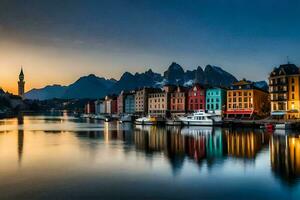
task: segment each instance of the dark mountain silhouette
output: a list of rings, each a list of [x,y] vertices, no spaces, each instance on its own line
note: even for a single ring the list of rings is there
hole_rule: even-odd
[[[64,98],[99,98],[105,96],[108,92],[109,94],[110,90],[115,83],[113,80],[106,80],[108,79],[98,77],[93,74],[90,74],[90,75],[79,78],[76,82],[68,86],[66,90],[62,96]]]
[[[125,72],[121,77],[119,81],[117,81],[112,90],[113,91],[117,93],[118,93],[123,90],[131,90],[136,88],[140,88],[145,86],[150,87],[156,87],[157,85],[157,83],[161,82],[163,78],[162,77],[160,74],[156,73],[154,73],[150,68],[149,70],[143,73],[135,73],[134,75],[128,72]]]
[[[62,96],[65,92],[67,88],[67,86],[55,85],[51,85],[43,88],[37,89],[33,89],[28,92],[25,94],[25,98],[30,99],[36,99],[43,100],[57,98],[61,98]]]
[[[131,90],[145,86],[150,87],[161,87],[166,84],[178,84],[187,86],[191,86],[195,82],[203,84],[208,84],[214,86],[228,86],[237,80],[234,76],[217,66],[207,65],[204,70],[199,66],[194,70],[189,70],[185,71],[179,64],[173,62],[163,74],[163,75],[154,72],[150,69],[142,73],[137,73],[133,74],[129,72],[125,72],[118,81],[111,79],[107,79],[93,75],[93,74],[79,78],[76,82],[68,86],[63,86],[57,85],[49,86],[39,89],[34,89],[26,93],[26,98],[31,99],[39,99],[41,100],[55,98],[64,98],[68,99],[73,98],[101,98],[108,94],[118,93],[123,90]]]

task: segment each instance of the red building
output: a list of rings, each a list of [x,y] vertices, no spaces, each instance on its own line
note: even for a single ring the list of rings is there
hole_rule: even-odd
[[[106,96],[105,99],[105,113],[110,114],[117,114],[118,108],[117,96],[113,95],[111,96]]]
[[[88,102],[85,106],[85,114],[95,114],[95,103],[93,102]]]
[[[188,94],[188,98],[187,96],[188,102],[188,111],[193,112],[191,111],[201,110],[205,110],[205,97],[206,91],[205,93],[205,88],[199,84],[195,84],[192,88],[189,89]]]

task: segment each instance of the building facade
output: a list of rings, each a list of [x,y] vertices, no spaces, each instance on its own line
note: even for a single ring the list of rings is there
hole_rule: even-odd
[[[118,95],[117,100],[117,104],[118,108],[117,109],[117,113],[120,114],[124,113],[125,109],[124,104],[124,99],[125,101],[126,92],[124,91],[120,91],[122,92]]]
[[[206,93],[205,92],[205,88],[199,84],[195,84],[192,88],[189,89],[187,98],[188,104],[188,111],[191,112],[199,110],[205,110],[205,97]]]
[[[166,116],[168,108],[168,94],[162,91],[159,92],[151,93],[148,95],[148,111],[149,115],[153,116],[164,117]]]
[[[108,114],[112,115],[113,114],[117,114],[118,109],[117,102],[117,96],[111,95],[113,96],[106,96],[105,99],[105,113]]]
[[[135,93],[133,92],[128,93],[125,97],[124,102],[124,112],[128,114],[134,114],[135,112]]]
[[[95,114],[95,103],[93,102],[87,102],[87,104],[85,106],[85,114]]]
[[[135,98],[135,113],[142,116],[146,116],[148,113],[148,94],[150,93],[159,91],[159,89],[153,88],[148,88],[144,87],[144,88],[137,90],[136,89]]]
[[[296,65],[292,64],[284,64],[286,65],[281,65],[273,70],[270,74],[269,79],[269,88],[271,104],[271,115],[273,118],[284,119],[300,119],[300,90],[299,86],[300,82],[300,74],[299,69]]]
[[[242,118],[261,117],[265,117],[269,115],[269,109],[270,105],[269,100],[269,92],[265,91],[254,86],[254,83],[245,80],[241,80],[241,81],[234,83],[227,92],[227,108],[226,113],[227,117],[232,118],[232,117],[237,118]]]
[[[104,99],[100,99],[94,102],[95,104],[95,114],[99,114],[97,115],[101,114],[104,114],[105,112],[105,102],[104,104],[105,100]]]
[[[23,100],[24,98],[25,89],[25,85],[24,76],[23,69],[21,67],[21,71],[19,75],[18,88],[18,94]]]
[[[170,107],[171,115],[174,116],[178,116],[182,115],[186,113],[187,105],[187,89],[183,87],[179,86],[177,86],[177,87],[170,95]]]
[[[158,92],[150,93],[148,96],[148,111],[149,115],[153,116],[162,117],[170,117],[170,101],[171,93],[174,92],[175,88],[175,86],[171,85],[165,85],[162,90]]]
[[[226,109],[226,90],[222,88],[214,87],[216,88],[208,88],[206,91],[206,110],[209,111],[214,112],[218,114],[222,114]]]

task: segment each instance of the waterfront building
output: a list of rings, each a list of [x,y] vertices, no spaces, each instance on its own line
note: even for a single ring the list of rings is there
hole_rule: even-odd
[[[124,112],[128,114],[134,114],[135,112],[135,93],[133,92],[128,93],[125,97],[124,102]]]
[[[205,88],[199,84],[195,84],[192,88],[189,89],[187,98],[188,102],[188,111],[191,112],[199,110],[204,110],[205,108]]]
[[[23,100],[24,98],[25,88],[25,84],[24,77],[23,68],[21,68],[21,71],[19,75],[18,88],[18,94]]]
[[[154,92],[159,91],[159,89],[155,88],[148,88],[144,87],[144,88],[137,90],[136,89],[135,98],[135,113],[139,115],[144,116],[148,114],[148,94]]]
[[[104,104],[105,100],[104,99],[100,99],[94,102],[95,104],[95,114],[104,114],[105,112],[105,102]]]
[[[269,100],[269,94],[268,92],[256,87],[253,82],[250,82],[245,80],[241,80],[233,84],[227,92],[227,108],[226,113],[227,117],[232,118],[241,118],[260,117],[264,117],[269,115],[269,109],[270,105]]]
[[[273,118],[284,119],[300,119],[300,86],[299,88],[300,80],[300,74],[299,69],[296,65],[292,64],[284,64],[286,65],[281,65],[273,70],[270,74],[269,79],[269,87],[271,103],[271,115]]]
[[[226,90],[223,88],[218,87],[214,87],[212,88],[208,88],[206,91],[206,110],[214,112],[218,114],[222,114],[222,111],[224,111],[226,106]]]
[[[126,93],[123,89],[119,95],[118,94],[117,100],[117,104],[118,108],[117,109],[117,113],[120,114],[124,113],[125,108],[124,107],[124,101],[126,94]]]
[[[85,106],[85,114],[95,114],[95,103],[93,102],[89,102],[91,101],[87,102],[87,104]]]
[[[172,92],[170,96],[171,96],[170,103],[170,107],[171,115],[173,116],[177,116],[185,114],[187,106],[187,97],[186,99],[187,93],[187,89],[181,86],[177,86],[176,90],[173,91],[175,92]]]
[[[117,114],[117,96],[113,95],[109,96],[106,96],[105,99],[105,113],[110,114]]]
[[[165,85],[163,88],[163,90],[157,92],[151,93],[148,96],[148,111],[151,116],[165,117],[169,117],[170,115],[170,97],[172,92],[174,92],[175,86],[171,85]]]

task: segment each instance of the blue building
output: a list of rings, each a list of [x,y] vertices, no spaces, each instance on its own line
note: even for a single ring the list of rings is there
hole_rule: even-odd
[[[126,95],[124,99],[125,109],[124,108],[125,113],[132,114],[136,113],[135,112],[135,95],[134,93],[130,93]]]
[[[206,110],[215,112],[216,113],[221,114],[224,109],[224,106],[226,106],[226,90],[222,88],[214,87],[215,88],[210,88],[206,90]]]

